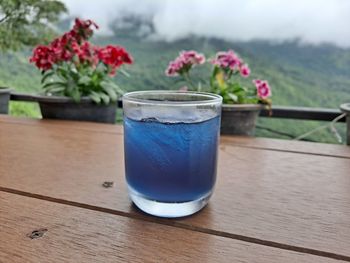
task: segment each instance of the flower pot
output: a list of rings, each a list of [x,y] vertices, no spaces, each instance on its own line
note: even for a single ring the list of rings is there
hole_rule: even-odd
[[[232,105],[228,104],[224,104],[222,108],[221,125],[221,134],[232,135],[239,135],[254,136],[255,132],[256,121],[263,106],[259,104],[234,104]]]
[[[8,107],[10,96],[10,89],[6,88],[4,88],[0,87],[0,114],[8,114]]]
[[[55,119],[66,120],[85,121],[107,123],[115,123],[116,116],[117,104],[113,103],[108,105],[101,104],[99,105],[94,103],[91,99],[86,97],[81,99],[79,103],[74,102],[71,98],[66,97],[52,96],[38,96],[38,101],[41,111],[42,115],[44,119]]]

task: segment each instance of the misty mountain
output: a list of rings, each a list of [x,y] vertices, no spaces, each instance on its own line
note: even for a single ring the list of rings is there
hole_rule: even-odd
[[[203,53],[208,57],[213,57],[217,51],[232,49],[248,62],[252,70],[253,77],[267,79],[273,88],[274,104],[285,105],[322,107],[331,107],[336,108],[342,103],[350,100],[350,50],[336,47],[332,45],[307,45],[301,44],[297,40],[288,42],[276,43],[260,41],[240,42],[232,42],[214,38],[206,38],[193,36],[170,42],[156,39],[151,33],[146,36],[140,37],[140,28],[132,26],[133,30],[121,30],[113,29],[114,35],[109,37],[96,37],[95,40],[97,44],[117,43],[127,48],[135,56],[135,64],[130,69],[132,79],[118,79],[129,90],[149,89],[151,87],[159,89],[175,88],[172,80],[165,77],[164,71],[169,61],[175,58],[179,51],[194,49]],[[210,67],[201,69],[198,73],[204,79],[208,79]]]

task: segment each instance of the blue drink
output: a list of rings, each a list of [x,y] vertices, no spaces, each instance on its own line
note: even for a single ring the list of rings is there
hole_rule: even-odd
[[[216,175],[218,133],[220,124],[219,116],[199,123],[162,123],[152,120],[135,121],[128,118],[124,119],[125,139],[125,148],[126,180],[131,190],[147,199],[165,203],[178,202],[190,202],[210,195],[215,183]]]
[[[142,92],[132,92],[123,96],[124,124],[125,173],[130,197],[137,207],[150,214],[163,217],[177,217],[189,215],[198,211],[206,205],[212,193],[216,181],[217,151],[220,128],[220,119],[222,98],[217,95],[201,93],[162,91],[146,91]]]

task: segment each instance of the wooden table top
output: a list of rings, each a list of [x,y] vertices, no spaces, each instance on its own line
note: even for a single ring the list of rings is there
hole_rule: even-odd
[[[123,135],[122,126],[90,123],[23,119],[1,115],[0,120],[0,262],[343,262],[350,261],[350,147],[315,143],[253,138],[222,137],[219,149],[218,177],[214,194],[206,208],[194,215],[178,219],[163,219],[146,215],[133,206],[127,195],[124,177]],[[101,185],[106,181],[115,182],[112,188],[106,188]]]

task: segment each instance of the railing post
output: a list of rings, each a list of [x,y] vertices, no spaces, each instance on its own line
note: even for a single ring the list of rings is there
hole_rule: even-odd
[[[350,145],[350,116],[348,113],[347,118],[347,144]]]
[[[347,136],[347,145],[350,145],[350,103],[344,103],[346,104],[342,104],[340,107],[343,112],[347,114],[346,116],[347,128],[346,134]]]
[[[10,94],[11,90],[9,88],[1,87],[0,88],[0,114],[8,114],[8,107],[10,96]]]

